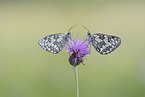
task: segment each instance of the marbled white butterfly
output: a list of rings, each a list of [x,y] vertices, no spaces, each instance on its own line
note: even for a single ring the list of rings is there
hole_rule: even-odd
[[[67,33],[63,34],[65,33],[59,33],[48,35],[39,40],[38,43],[43,49],[52,53],[55,54],[59,53],[65,46],[69,40],[70,39],[71,39],[70,35],[71,37],[71,33],[70,30],[75,26],[72,26]]]
[[[95,49],[97,51],[101,54],[104,55],[106,55],[110,53],[116,49],[121,43],[121,39],[119,37],[111,35],[103,34],[99,33],[95,34],[91,34],[87,28],[85,26],[84,28],[88,30],[88,41],[91,45],[92,43],[92,45]]]

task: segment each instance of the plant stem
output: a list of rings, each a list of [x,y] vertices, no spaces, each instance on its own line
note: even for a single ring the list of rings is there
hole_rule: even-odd
[[[78,81],[78,77],[77,66],[75,67],[74,68],[75,80],[77,92],[77,97],[79,97],[79,88]]]

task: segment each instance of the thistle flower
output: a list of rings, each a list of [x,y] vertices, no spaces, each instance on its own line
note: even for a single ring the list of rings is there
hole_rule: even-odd
[[[87,40],[85,39],[82,41],[78,40],[74,38],[74,40],[70,40],[67,45],[66,47],[67,51],[68,51],[72,54],[70,56],[69,54],[69,59],[68,59],[70,64],[74,66],[72,67],[78,66],[80,63],[85,64],[83,62],[85,55],[90,54],[90,50],[87,43],[85,41]]]

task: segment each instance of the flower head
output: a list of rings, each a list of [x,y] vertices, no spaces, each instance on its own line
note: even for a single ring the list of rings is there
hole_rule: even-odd
[[[84,58],[82,58],[86,56],[84,55],[90,54],[90,50],[87,43],[85,43],[85,41],[86,39],[82,40],[84,41],[75,40],[77,39],[73,40],[70,40],[66,48],[68,52],[69,51],[71,54],[69,58],[69,60],[70,64],[74,66],[74,67],[80,64],[81,63],[83,63]]]

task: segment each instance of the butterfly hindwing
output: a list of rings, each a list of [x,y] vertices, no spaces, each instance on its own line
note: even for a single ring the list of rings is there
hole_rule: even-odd
[[[38,43],[43,49],[52,53],[55,54],[59,53],[64,47],[67,42],[68,42],[67,38],[67,34],[59,33],[55,34],[52,34],[44,37],[38,41]]]
[[[121,44],[121,39],[119,37],[110,35],[103,34],[97,33],[99,34],[93,34],[91,40],[92,38],[92,42],[91,42],[93,46],[96,50],[96,52],[97,50],[100,54],[105,55],[112,52],[113,51]]]

